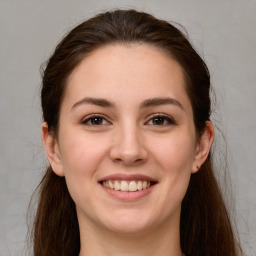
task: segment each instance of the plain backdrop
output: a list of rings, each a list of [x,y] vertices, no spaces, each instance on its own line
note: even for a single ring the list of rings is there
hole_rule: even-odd
[[[245,252],[250,256],[256,256],[256,171],[255,167],[256,149],[256,33],[256,0],[238,0],[167,0],[121,1],[79,0],[75,1],[61,0],[46,0],[42,1],[30,0],[0,0],[0,208],[0,256],[25,255],[26,235],[27,231],[26,216],[28,204],[31,196],[40,179],[47,162],[41,143],[41,114],[39,97],[40,85],[39,67],[50,55],[57,43],[69,30],[80,22],[102,11],[120,7],[125,8],[134,8],[151,13],[157,17],[180,23],[186,27],[190,40],[208,65],[212,76],[212,84],[215,89],[217,100],[215,107],[214,121],[216,126],[220,127],[226,139],[226,147],[223,139],[219,135],[217,152],[221,151],[224,155],[220,161],[227,159],[233,191],[234,204],[231,209],[232,215],[236,222],[240,236]],[[220,170],[219,177],[224,178]]]

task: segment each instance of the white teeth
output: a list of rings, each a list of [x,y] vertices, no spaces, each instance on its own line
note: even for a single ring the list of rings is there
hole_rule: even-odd
[[[129,184],[129,191],[136,191],[137,189],[137,185],[135,181],[131,181]]]
[[[147,187],[147,181],[143,181],[142,185],[143,189],[146,189]]]
[[[143,186],[142,187],[142,182],[140,180],[137,184],[137,186],[138,190],[142,190]]]
[[[133,192],[142,190],[147,188],[150,187],[150,182],[148,181],[129,181],[121,180],[123,181],[117,180],[106,180],[108,181],[103,181],[102,184],[105,187],[116,190],[117,191],[128,191]]]
[[[107,187],[108,189],[109,187],[109,182],[103,181],[103,186]]]
[[[115,181],[114,184],[114,189],[116,190],[120,190],[120,185],[118,181]]]
[[[114,187],[113,183],[110,181],[108,182],[107,180],[106,183],[109,183],[109,188],[113,189]],[[103,183],[103,185],[104,185],[104,184]]]
[[[121,181],[121,186],[120,184],[121,190],[122,191],[128,191],[129,190],[129,186],[127,181]]]

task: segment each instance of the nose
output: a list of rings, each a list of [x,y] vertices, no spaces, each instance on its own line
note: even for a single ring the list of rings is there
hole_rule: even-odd
[[[112,148],[111,146],[110,155],[112,161],[121,163],[128,166],[136,165],[140,163],[142,163],[146,161],[148,157],[148,153],[145,146],[145,141],[142,136],[138,128],[134,127],[132,129],[130,125],[129,126],[123,128],[123,129],[120,128],[116,133],[113,139]]]

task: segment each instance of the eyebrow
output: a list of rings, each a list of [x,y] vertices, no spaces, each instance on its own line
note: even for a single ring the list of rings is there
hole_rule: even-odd
[[[142,107],[147,107],[163,105],[169,104],[177,106],[183,110],[184,110],[184,108],[180,102],[175,99],[169,97],[166,97],[162,98],[154,98],[148,99],[143,102],[142,101],[141,107],[144,108]]]
[[[184,109],[181,103],[178,101],[172,98],[168,97],[163,97],[165,98],[151,98],[144,101],[140,104],[140,108],[144,108],[163,105],[169,104],[177,106],[183,110],[185,110]],[[115,104],[112,102],[108,100],[101,98],[99,98],[85,97],[74,104],[71,109],[72,110],[78,106],[84,104],[90,104],[99,106],[104,107],[115,107]]]
[[[85,104],[90,104],[99,106],[104,107],[114,107],[115,105],[114,103],[107,100],[106,99],[98,98],[97,98],[86,97],[82,99],[77,102],[72,106],[71,110],[75,108],[80,105]]]

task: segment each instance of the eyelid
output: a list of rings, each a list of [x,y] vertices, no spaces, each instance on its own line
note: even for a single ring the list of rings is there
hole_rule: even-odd
[[[104,124],[100,125],[99,126],[111,124],[111,123],[108,119],[104,114],[96,113],[92,114],[90,114],[84,117],[81,121],[82,124],[86,124],[90,119],[95,118],[101,118],[105,120],[108,124]],[[97,125],[92,125],[91,123],[91,126],[95,126]]]
[[[156,113],[148,116],[148,121],[146,121],[146,124],[153,119],[157,117],[160,117],[165,119],[169,122],[168,123],[167,125],[172,125],[177,125],[177,123],[174,118],[166,114],[162,113]],[[166,125],[159,125],[160,126],[166,126]],[[152,123],[151,125],[153,125]],[[155,126],[157,126],[156,124]]]
[[[168,124],[159,125],[159,126],[176,125],[177,125],[177,123],[174,118],[166,114],[162,113],[155,113],[148,116],[147,117],[147,121],[144,123],[147,124],[153,119],[157,117],[164,118],[166,121],[167,119]],[[81,121],[82,124],[86,124],[90,119],[95,118],[101,118],[103,119],[108,123],[106,124],[97,125],[99,126],[112,124],[109,120],[109,118],[103,114],[99,113],[93,113],[95,114],[90,114],[84,117]],[[91,126],[98,126],[96,125],[92,125],[91,123]],[[152,125],[154,124],[149,124]],[[155,126],[157,126],[156,124]]]

